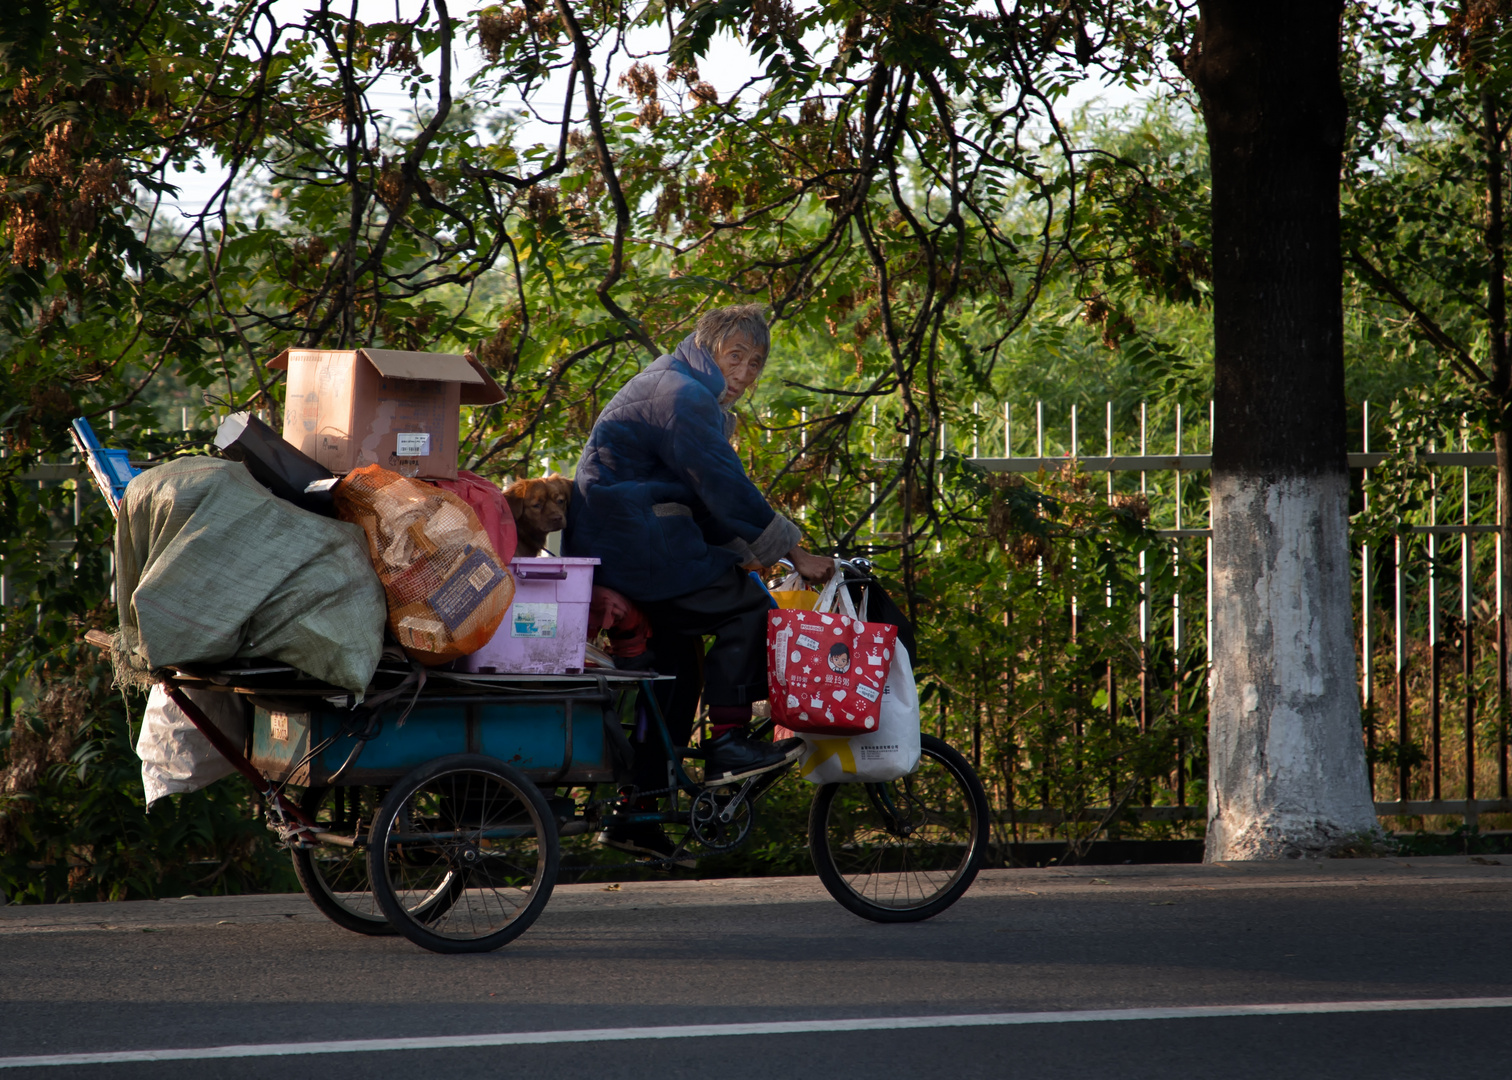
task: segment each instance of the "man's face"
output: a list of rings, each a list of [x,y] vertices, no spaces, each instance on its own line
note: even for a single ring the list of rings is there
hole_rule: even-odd
[[[720,402],[724,405],[732,405],[759,377],[766,361],[766,353],[758,348],[742,333],[728,338],[716,349],[713,358],[725,378],[726,390]]]

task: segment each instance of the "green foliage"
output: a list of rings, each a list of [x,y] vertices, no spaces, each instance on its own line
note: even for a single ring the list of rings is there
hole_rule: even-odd
[[[1357,330],[1378,360],[1367,369],[1357,364],[1354,381],[1358,396],[1389,400],[1412,386],[1431,381],[1440,366],[1459,383],[1450,396],[1464,399],[1475,427],[1488,435],[1506,423],[1508,358],[1505,302],[1506,230],[1501,220],[1508,193],[1506,142],[1512,119],[1512,82],[1505,59],[1512,46],[1512,23],[1503,3],[1467,4],[1424,1],[1350,7],[1344,83],[1352,110],[1341,203],[1345,259]]]
[[[132,748],[130,715],[139,715],[143,702],[109,693],[110,669],[82,645],[56,651],[28,684],[34,695],[17,703],[12,723],[0,738],[6,767],[0,773],[0,892],[11,902],[115,900],[295,887],[287,856],[266,840],[266,829],[248,813],[250,790],[244,781],[225,782],[193,794],[164,800],[149,815],[143,803],[139,762]]]
[[[1111,119],[1061,115],[1068,90],[1091,74],[1128,88],[1156,76],[1186,31],[1182,18],[1146,4],[1071,11],[1058,3],[861,6],[844,0],[800,4],[490,5],[465,13],[432,3],[413,19],[361,24],[325,4],[277,24],[271,6],[164,0],[26,0],[0,28],[0,332],[5,652],[0,681],[14,695],[3,809],[6,888],[32,898],[270,886],[278,861],[245,815],[246,789],[228,783],[145,816],[134,801],[125,706],[76,643],[86,629],[108,627],[109,519],[97,499],[65,484],[21,480],[41,460],[67,454],[66,422],[83,414],[140,458],[200,451],[205,435],[177,433],[181,408],[199,425],[234,405],[278,416],[283,389],[265,362],[287,346],[470,350],[504,386],[509,401],[464,415],[464,463],[499,480],[571,461],[608,397],[713,304],[760,300],[773,316],[774,354],[762,387],[739,407],[738,451],[774,503],[803,525],[814,549],[870,554],[920,628],[922,680],[932,718],[982,762],[1009,835],[1042,829],[1049,810],[1074,842],[1126,820],[1084,821],[1089,807],[1202,800],[1203,630],[1190,616],[1173,650],[1176,610],[1201,611],[1205,574],[1200,545],[1165,538],[1175,494],[1158,485],[1097,490],[1075,472],[1013,483],[978,473],[955,457],[974,439],[988,455],[1002,445],[1001,402],[1015,408],[1014,454],[1024,454],[1035,401],[1057,418],[1114,402],[1116,453],[1137,452],[1134,419],[1143,407],[1155,453],[1183,410],[1187,453],[1204,448],[1210,388],[1208,174],[1202,133],[1179,97]],[[1344,204],[1353,249],[1444,307],[1444,332],[1470,342],[1486,267],[1473,242],[1475,191],[1457,180],[1475,157],[1475,138],[1440,101],[1494,84],[1495,62],[1435,67],[1448,38],[1415,39],[1406,15],[1351,14],[1352,165]],[[1349,327],[1351,391],[1381,399],[1423,381],[1441,344],[1360,268]],[[740,34],[761,66],[751,85],[723,95],[699,74],[714,36]],[[166,214],[170,167],[205,167],[226,180],[202,213]],[[465,81],[450,69],[452,53],[471,42],[487,61]],[[661,50],[620,61],[635,30],[669,43]],[[782,836],[762,836],[763,857],[796,868]],[[1205,486],[1183,489],[1184,522],[1200,521]],[[377,103],[396,88],[411,102],[404,119]],[[1059,426],[1047,433],[1047,454],[1071,451]],[[41,744],[46,767],[14,772]],[[201,859],[220,875],[193,885]],[[532,116],[494,103],[525,100]],[[1423,426],[1402,416],[1403,440]]]
[[[1400,834],[1395,837],[1397,854],[1402,857],[1452,855],[1500,855],[1501,859],[1471,859],[1490,865],[1505,865],[1507,855],[1512,855],[1512,839],[1505,834],[1482,834],[1478,829],[1462,824],[1446,832],[1438,833],[1420,830],[1410,834]]]
[[[1022,810],[1055,811],[1061,835],[1073,842],[1091,840],[1102,828],[1123,826],[1126,810],[1143,802],[1174,803],[1178,770],[1195,775],[1185,752],[1199,753],[1205,718],[1205,664],[1189,645],[1173,651],[1171,596],[1182,594],[1193,604],[1204,586],[1203,569],[1145,526],[1146,505],[1137,496],[1109,498],[1069,466],[1059,475],[1042,475],[1032,484],[1011,475],[987,477],[961,467],[947,484],[983,517],[979,522],[959,520],[953,550],[934,555],[920,575],[918,611],[929,632],[920,635],[922,690],[926,728],[933,713],[940,733],[973,756],[1001,812],[1000,840],[1023,839]],[[1112,809],[1088,817],[1094,805]]]
[[[200,858],[222,867],[215,888],[270,884],[268,846],[233,823],[246,791],[230,783],[145,816],[133,799],[125,706],[78,650],[83,631],[108,627],[108,520],[98,500],[67,485],[20,479],[41,460],[67,453],[66,422],[82,414],[140,458],[200,451],[204,434],[172,435],[182,408],[199,424],[233,406],[261,408],[276,422],[283,388],[264,363],[287,346],[471,350],[505,386],[508,404],[467,411],[465,463],[499,479],[572,458],[606,399],[712,303],[762,299],[774,318],[773,374],[741,414],[740,451],[775,503],[804,523],[814,547],[873,554],[922,628],[924,681],[955,738],[977,740],[1011,800],[1083,808],[1108,774],[1144,776],[1176,730],[1133,731],[1128,695],[1097,700],[1099,671],[1137,681],[1131,561],[1143,550],[1152,589],[1175,581],[1169,551],[1078,480],[995,486],[954,461],[945,430],[987,432],[970,401],[1038,394],[1059,406],[1116,396],[1121,416],[1152,396],[1156,413],[1205,396],[1201,142],[1172,109],[1139,118],[1128,134],[1061,123],[1054,105],[1090,69],[1128,84],[1170,43],[1174,25],[1143,9],[1068,19],[1057,4],[1031,2],[993,13],[965,3],[873,9],[842,2],[803,5],[489,6],[463,16],[436,2],[409,21],[358,22],[324,4],[280,24],[268,3],[207,5],[181,0],[51,0],[0,26],[0,222],[9,263],[0,266],[0,423],[5,439],[6,686],[16,695],[7,762],[7,889],[34,898],[175,890]],[[723,97],[698,74],[713,34],[742,34],[763,66],[753,85]],[[170,167],[210,168],[225,179],[202,213],[166,214]],[[666,31],[668,50],[624,65],[610,58],[634,26]],[[1149,716],[1183,716],[1184,680],[1151,676]],[[975,708],[1010,671],[1021,672],[979,741]],[[464,84],[449,63],[466,40],[488,59]],[[412,116],[400,121],[375,104],[380,87],[409,95]],[[1028,574],[1008,553],[1044,544],[1047,574]],[[490,105],[519,97],[541,108],[526,139],[523,116]],[[1115,604],[1081,609],[1071,641],[1070,609],[1114,587]],[[1160,654],[1150,670],[1191,672]]]

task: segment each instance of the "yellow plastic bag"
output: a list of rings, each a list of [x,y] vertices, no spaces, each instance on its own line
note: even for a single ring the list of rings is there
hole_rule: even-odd
[[[801,576],[795,572],[789,574],[769,591],[780,609],[801,610],[814,610],[820,592],[809,589]]]

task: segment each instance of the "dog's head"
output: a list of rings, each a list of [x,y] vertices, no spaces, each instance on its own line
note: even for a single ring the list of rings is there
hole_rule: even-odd
[[[544,478],[519,480],[510,485],[504,493],[517,524],[522,540],[532,539],[538,542],[548,534],[562,529],[565,525],[567,508],[572,486],[571,480],[556,474]]]

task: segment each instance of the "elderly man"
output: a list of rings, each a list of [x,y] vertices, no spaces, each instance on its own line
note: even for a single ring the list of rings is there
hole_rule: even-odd
[[[691,734],[696,675],[701,664],[711,737],[704,746],[707,779],[734,781],[780,766],[802,750],[797,739],[773,745],[749,736],[752,703],[767,696],[765,629],[769,598],[747,570],[788,558],[807,580],[824,581],[834,565],[799,548],[799,528],[773,509],[748,477],[729,441],[735,422],[728,410],[760,376],[769,350],[769,332],[759,305],[742,305],[708,311],[672,354],[663,356],[626,384],[597,419],[579,463],[564,542],[565,554],[600,558],[596,581],[630,597],[650,620],[655,667],[679,673],[678,701],[667,709],[673,739],[685,743]],[[605,837],[611,845],[664,856],[672,846],[654,825]],[[636,768],[642,787],[665,787],[665,773],[652,761]],[[715,639],[705,653],[701,641],[707,634]]]

